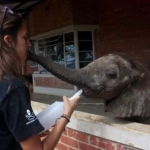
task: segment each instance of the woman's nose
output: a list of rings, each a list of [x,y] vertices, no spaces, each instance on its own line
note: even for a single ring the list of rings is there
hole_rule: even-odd
[[[29,40],[27,46],[30,48],[32,46],[30,42]]]

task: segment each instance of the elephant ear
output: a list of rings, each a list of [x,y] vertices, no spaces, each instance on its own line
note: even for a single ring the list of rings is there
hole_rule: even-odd
[[[135,77],[133,81],[131,81],[130,85],[120,93],[120,95],[115,98],[114,99],[107,102],[106,103],[106,110],[109,112],[113,113],[115,116],[124,118],[129,117],[150,117],[150,90],[149,92],[150,86],[150,79],[148,71],[143,74],[141,74],[141,77]]]

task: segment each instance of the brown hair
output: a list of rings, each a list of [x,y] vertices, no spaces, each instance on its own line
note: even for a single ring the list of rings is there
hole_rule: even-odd
[[[0,81],[3,76],[4,73],[8,73],[14,76],[18,77],[20,76],[18,72],[18,67],[16,63],[16,58],[19,61],[17,54],[15,50],[11,45],[11,47],[7,45],[4,41],[4,36],[9,34],[13,42],[16,42],[17,38],[17,34],[19,30],[20,30],[24,23],[24,21],[22,17],[18,14],[14,13],[12,14],[7,11],[6,12],[2,26],[0,32]],[[4,14],[3,8],[1,5],[0,10],[0,22],[2,21]]]

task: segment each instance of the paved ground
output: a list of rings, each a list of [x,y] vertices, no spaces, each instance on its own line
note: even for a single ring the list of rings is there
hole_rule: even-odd
[[[77,108],[76,109],[76,110],[85,112],[94,114],[98,114],[102,115],[102,114],[107,112],[104,111],[104,107],[103,100],[99,100],[89,99],[81,96],[81,99]],[[62,101],[62,97],[58,96],[49,95],[45,94],[32,93],[31,98],[32,102],[33,101],[39,102],[47,104],[51,104],[56,101]]]

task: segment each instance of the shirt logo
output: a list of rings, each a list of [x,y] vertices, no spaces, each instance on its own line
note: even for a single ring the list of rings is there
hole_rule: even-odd
[[[25,116],[28,120],[29,121],[25,124],[27,125],[33,122],[37,119],[33,112],[31,114],[31,111],[27,109],[26,112],[27,114]]]

